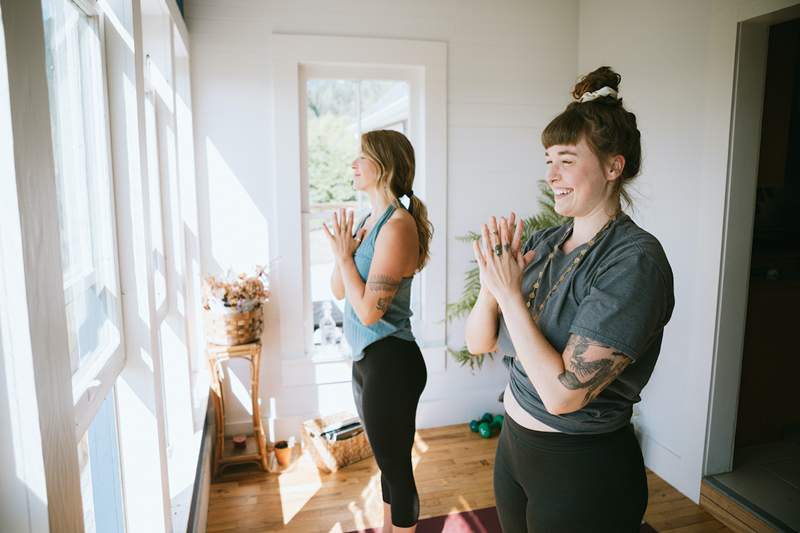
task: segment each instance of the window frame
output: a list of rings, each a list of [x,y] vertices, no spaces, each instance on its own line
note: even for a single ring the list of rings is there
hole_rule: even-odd
[[[333,353],[316,347],[313,342],[313,304],[312,300],[309,237],[309,229],[313,216],[308,198],[310,183],[308,172],[307,91],[307,82],[313,80],[381,81],[385,80],[407,82],[409,89],[409,117],[403,121],[396,121],[392,124],[404,123],[407,127],[407,135],[414,146],[418,144],[419,136],[419,101],[422,89],[419,77],[412,67],[334,65],[314,63],[301,65],[299,71],[300,99],[299,103],[301,140],[301,214],[303,266],[303,300],[304,304],[303,317],[305,340],[304,353],[316,361],[338,360],[347,356],[337,352]],[[420,281],[416,277],[412,290],[412,329],[419,329],[417,324],[422,294]]]
[[[76,444],[87,430],[125,365],[124,332],[119,256],[117,237],[117,211],[115,201],[115,178],[113,172],[113,164],[110,133],[111,129],[108,96],[108,82],[106,48],[106,16],[101,4],[94,0],[62,0],[71,3],[86,16],[97,20],[99,69],[97,73],[100,84],[100,104],[95,111],[98,119],[97,128],[101,128],[105,146],[105,169],[96,169],[96,175],[100,176],[104,173],[108,179],[102,191],[108,206],[111,226],[108,230],[111,238],[112,254],[114,262],[114,290],[117,296],[114,310],[117,318],[117,333],[111,340],[110,344],[101,348],[82,361],[71,360],[72,378],[73,407],[75,415],[75,433]],[[92,269],[71,280],[72,284],[65,287],[65,304],[69,302],[69,294],[73,294],[78,284],[85,286],[93,279],[97,282],[97,272]],[[93,259],[97,259],[97,245],[93,243],[91,251]]]
[[[411,106],[416,99],[418,109],[410,109],[410,137],[414,143],[418,162],[414,193],[426,202],[436,233],[431,245],[431,261],[419,275],[419,309],[415,316],[415,334],[425,356],[437,358],[436,366],[442,366],[446,357],[446,198],[447,154],[446,43],[427,41],[273,34],[273,93],[275,162],[274,198],[279,198],[270,221],[270,256],[279,258],[272,273],[274,288],[269,322],[280,323],[279,349],[284,359],[314,359],[308,343],[311,329],[310,296],[305,277],[307,256],[304,252],[303,185],[305,138],[303,127],[304,84],[302,70],[310,68],[315,72],[343,72],[348,69],[362,73],[376,70],[413,73],[417,94],[410,96]],[[358,79],[370,79],[360,73]],[[392,75],[387,79],[402,79]]]

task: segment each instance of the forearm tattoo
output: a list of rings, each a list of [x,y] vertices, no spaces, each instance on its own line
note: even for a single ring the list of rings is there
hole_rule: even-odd
[[[388,310],[389,305],[391,301],[391,298],[379,298],[376,304],[376,309],[382,312],[384,312]]]
[[[586,360],[586,353],[590,347],[595,346],[607,350],[612,350],[609,347],[582,336],[573,336],[568,343],[567,347],[572,347],[572,353],[566,369],[558,378],[562,385],[571,390],[586,389],[586,394],[584,400],[584,404],[588,403],[606,386],[615,379],[622,372],[629,362],[629,358],[621,352],[613,351],[607,356],[591,361]]]
[[[371,275],[367,282],[367,287],[374,292],[381,293],[376,303],[376,309],[382,312],[386,312],[395,294],[400,286],[402,281],[385,275]]]

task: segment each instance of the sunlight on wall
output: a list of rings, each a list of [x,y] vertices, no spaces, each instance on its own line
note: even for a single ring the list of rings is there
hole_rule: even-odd
[[[5,336],[0,341],[0,366],[0,377],[5,373],[5,397],[0,404],[8,406],[9,426],[6,431],[13,448],[13,466],[16,476],[41,503],[46,505],[47,501],[46,487],[42,460],[41,439],[38,423],[38,407],[34,395],[35,387],[33,369],[29,358],[23,358],[19,352],[15,358],[13,348]],[[24,412],[26,416],[19,416]]]
[[[238,368],[236,372],[231,368],[230,363],[226,367],[225,375],[228,382],[228,389],[225,393],[229,393],[226,398],[226,409],[230,409],[233,407],[230,403],[231,396],[236,399],[238,406],[234,408],[231,412],[241,413],[240,408],[246,412],[248,416],[252,417],[253,410],[249,383],[245,385],[238,375]],[[249,377],[249,370],[245,373]]]
[[[222,155],[210,139],[206,139],[206,145],[209,191],[209,213],[211,236],[211,251],[213,259],[224,270],[230,267],[236,271],[252,271],[255,264],[266,264],[268,260],[268,223],[256,205]]]
[[[192,420],[188,352],[179,321],[174,319],[168,319],[160,324],[160,335],[162,359],[162,369],[164,380],[164,402],[170,446],[174,446],[182,437],[193,434]]]
[[[139,153],[138,115],[136,88],[126,74],[123,78],[124,92],[124,112],[126,128],[127,153],[129,189],[133,204],[130,212],[133,219],[130,224],[133,234],[133,241],[138,243],[145,242],[145,225],[142,216],[143,208],[137,201],[144,197],[141,188],[140,174],[141,176],[140,158],[133,155]],[[143,247],[133,245],[133,268],[137,282],[135,288],[137,292],[135,299],[138,305],[137,311],[139,318],[143,324],[149,323],[149,314],[147,283],[139,281],[147,280],[147,257],[142,257]],[[152,371],[152,360],[149,365]]]
[[[165,531],[164,514],[154,510],[161,509],[162,495],[161,491],[153,492],[153,487],[162,487],[161,470],[152,463],[152,458],[149,454],[158,449],[158,438],[156,433],[157,423],[153,408],[145,398],[148,393],[146,383],[142,382],[141,377],[134,374],[130,375],[123,373],[117,381],[116,390],[120,420],[120,445],[124,451],[122,455],[124,478],[124,489],[127,495],[136,494],[140,498],[146,495],[148,502],[136,502],[145,506],[149,506],[155,511],[148,513],[127,513],[128,526],[131,531]]]
[[[47,500],[39,421],[39,411],[36,393],[30,336],[27,327],[20,327],[29,323],[24,270],[22,260],[7,260],[21,257],[22,244],[13,149],[13,141],[4,29],[0,19],[0,302],[15,302],[13,314],[9,313],[13,305],[5,306],[0,313],[0,384],[4,385],[0,405],[0,419],[9,424],[5,428],[6,435],[0,442],[0,452],[5,460],[13,459],[12,467],[20,486],[27,486],[29,505],[36,503],[30,501],[31,493],[46,508]],[[29,509],[29,517],[22,522],[13,517],[15,524],[35,525],[41,514]],[[6,490],[9,478],[4,474],[0,479],[0,489]],[[9,509],[5,501],[0,506],[0,516]],[[24,498],[14,497],[17,502]]]
[[[151,354],[147,351],[146,351],[144,347],[140,347],[140,357],[146,366],[150,373],[154,373],[154,363]]]
[[[172,88],[169,82],[158,68],[156,61],[151,61],[149,65],[149,70],[150,82],[155,92],[159,97],[162,103],[166,108],[170,115],[173,113],[173,101]],[[172,140],[167,143],[171,146],[173,145]]]
[[[356,414],[356,410],[352,392],[352,386],[350,382],[344,383],[327,383],[318,385],[316,392],[318,398],[317,402],[320,416],[325,416],[342,411],[345,411]]]

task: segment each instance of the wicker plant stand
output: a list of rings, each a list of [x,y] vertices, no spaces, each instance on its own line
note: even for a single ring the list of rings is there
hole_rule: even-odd
[[[268,471],[268,460],[266,439],[261,421],[259,398],[259,375],[261,346],[260,342],[230,346],[207,344],[207,352],[211,375],[211,391],[214,403],[216,427],[216,442],[213,458],[212,476],[216,478],[221,468],[230,464],[237,464],[249,462],[254,462],[259,464],[262,470]],[[224,411],[225,403],[223,382],[224,378],[224,369],[222,364],[232,358],[243,358],[249,361],[251,369],[251,389],[253,434],[247,437],[246,445],[244,449],[235,448],[231,438],[225,439]]]

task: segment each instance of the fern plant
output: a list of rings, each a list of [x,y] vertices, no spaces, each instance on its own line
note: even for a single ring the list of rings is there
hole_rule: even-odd
[[[553,192],[544,180],[539,180],[539,188],[541,195],[539,200],[540,212],[536,215],[524,220],[522,240],[523,244],[535,232],[546,228],[564,224],[569,219],[560,215],[555,211]],[[465,274],[464,288],[460,300],[447,304],[446,319],[449,322],[467,315],[477,300],[480,289],[479,270],[476,263],[472,260],[471,267]],[[486,355],[493,359],[492,353],[475,355],[470,354],[465,345],[459,350],[448,348],[448,350],[455,361],[461,366],[469,366],[472,371],[482,368]],[[457,238],[461,241],[471,243],[481,238],[480,233],[471,231],[466,235]]]

